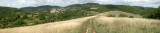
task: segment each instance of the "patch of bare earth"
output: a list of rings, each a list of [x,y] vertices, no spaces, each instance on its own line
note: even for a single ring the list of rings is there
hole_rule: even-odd
[[[93,20],[95,19],[91,18],[93,19],[89,19],[89,20],[85,22],[85,24],[82,29],[81,32],[82,33],[96,33],[94,24]]]

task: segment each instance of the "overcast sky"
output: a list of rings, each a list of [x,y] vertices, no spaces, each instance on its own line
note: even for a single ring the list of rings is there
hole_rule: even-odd
[[[14,7],[18,8],[32,6],[37,6],[46,5],[59,6],[63,6],[61,7],[67,6],[73,4],[81,4],[91,2],[102,4],[109,4],[122,5],[126,5],[137,6],[150,7],[156,7],[157,8],[160,4],[160,0],[0,0],[0,6]]]

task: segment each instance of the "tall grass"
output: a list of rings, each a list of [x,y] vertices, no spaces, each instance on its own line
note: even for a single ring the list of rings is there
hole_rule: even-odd
[[[105,17],[101,17],[96,19],[97,22],[95,22],[96,29],[97,33],[160,33],[160,20],[149,19],[137,18],[119,18]]]
[[[4,29],[0,29],[0,33],[80,33],[77,31],[81,30],[79,28],[83,22],[91,18],[95,17],[96,16],[92,16],[90,17],[86,17],[75,19],[64,21],[62,21],[51,23],[42,24],[38,25],[30,26],[22,27],[12,28]]]

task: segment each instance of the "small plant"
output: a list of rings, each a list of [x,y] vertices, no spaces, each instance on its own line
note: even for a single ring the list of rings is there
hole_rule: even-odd
[[[127,15],[121,14],[120,13],[119,17],[127,17]]]
[[[129,16],[129,18],[135,18],[133,16]]]
[[[108,17],[115,17],[115,15],[108,15]]]

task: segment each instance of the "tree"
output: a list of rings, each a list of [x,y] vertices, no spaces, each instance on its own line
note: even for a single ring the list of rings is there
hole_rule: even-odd
[[[160,19],[160,7],[156,9],[155,9],[150,12],[150,14],[148,14],[145,16],[144,17],[155,19]]]
[[[45,20],[45,14],[39,14],[38,18],[41,20]]]
[[[19,26],[23,26],[27,24],[21,19],[16,20],[18,21],[13,22],[13,23],[12,27]]]
[[[26,14],[24,16],[23,14],[23,19],[24,19],[28,18]]]

